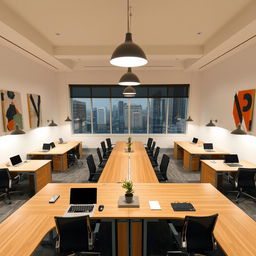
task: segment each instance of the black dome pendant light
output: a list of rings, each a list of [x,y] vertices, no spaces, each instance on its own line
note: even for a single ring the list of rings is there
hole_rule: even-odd
[[[128,32],[126,33],[125,42],[118,46],[113,53],[110,62],[112,65],[122,67],[137,67],[142,66],[148,63],[148,61],[144,52],[141,48],[141,47],[136,44],[132,41],[132,35],[130,31],[130,18],[131,14],[130,9],[130,5],[129,0],[127,0],[127,30]]]
[[[135,86],[140,85],[140,81],[136,74],[133,73],[130,67],[128,67],[128,69],[127,73],[124,74],[120,79],[118,84],[122,86]]]

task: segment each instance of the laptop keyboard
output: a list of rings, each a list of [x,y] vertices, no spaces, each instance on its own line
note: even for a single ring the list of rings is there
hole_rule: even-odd
[[[227,163],[228,166],[233,167],[241,167],[243,165],[236,163]]]
[[[92,212],[94,206],[71,206],[68,211],[70,213],[86,212]]]

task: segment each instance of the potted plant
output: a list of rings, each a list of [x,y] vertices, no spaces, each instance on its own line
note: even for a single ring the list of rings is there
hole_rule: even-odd
[[[131,137],[128,137],[127,148],[128,152],[131,152],[131,148],[132,142],[131,141]]]
[[[133,192],[134,194],[133,186],[133,182],[131,181],[125,181],[127,180],[123,181],[122,186],[122,188],[126,189],[125,196],[126,201],[127,203],[131,203],[133,200]]]

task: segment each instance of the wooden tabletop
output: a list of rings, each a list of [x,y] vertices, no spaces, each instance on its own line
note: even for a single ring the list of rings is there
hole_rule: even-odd
[[[200,142],[196,144],[191,143],[193,142],[183,141],[175,141],[176,144],[181,147],[185,150],[191,154],[198,155],[210,155],[229,154],[229,153],[224,151],[221,149],[214,147],[213,150],[214,150],[213,152],[209,152],[205,151],[203,147],[203,143]]]
[[[228,166],[225,162],[224,164],[224,160],[200,160],[204,163],[213,169],[217,172],[237,172],[237,171],[239,167],[233,167]],[[247,161],[243,160],[238,161],[240,162],[238,163],[242,165],[240,167],[245,168],[256,168],[256,165]]]
[[[35,151],[29,153],[26,155],[62,155],[64,154],[73,148],[77,146],[82,142],[80,141],[69,141],[71,142],[63,143],[64,144],[55,143],[55,148],[48,150],[50,151],[44,152],[39,149]]]
[[[0,167],[3,168],[7,168],[12,172],[34,172],[50,162],[52,161],[50,160],[25,160],[25,161],[21,163],[21,164],[17,166],[13,166],[11,165],[9,166],[5,165],[1,165]]]
[[[50,183],[40,191],[8,218],[0,224],[0,254],[5,256],[14,255],[24,256],[31,255],[34,250],[48,231],[55,226],[53,216],[62,216],[69,205],[69,192],[71,187],[96,187],[98,190],[98,196],[97,205],[104,204],[105,208],[101,213],[96,209],[94,216],[96,218],[169,218],[183,218],[187,215],[193,215],[198,216],[218,213],[219,216],[214,233],[217,240],[228,256],[256,256],[256,245],[255,241],[256,233],[256,222],[229,200],[210,184],[178,184],[134,183],[135,195],[139,196],[140,208],[118,208],[117,203],[119,196],[123,195],[124,191],[119,183],[75,184],[56,184]],[[197,210],[194,212],[174,212],[169,204],[172,202],[191,202]],[[162,210],[150,210],[148,200],[158,200]],[[53,194],[60,194],[60,197],[55,204],[49,204],[48,201]]]
[[[134,182],[157,183],[159,182],[152,167],[151,163],[142,143],[140,142],[132,142],[132,152],[126,152],[127,144],[126,142],[117,142],[114,148],[100,177],[99,183],[104,183],[108,182],[110,183],[117,182],[121,182],[125,180],[131,180]]]

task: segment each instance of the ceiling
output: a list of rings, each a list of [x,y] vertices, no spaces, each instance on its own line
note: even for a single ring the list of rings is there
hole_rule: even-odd
[[[21,0],[0,0],[0,30],[1,42],[17,50],[58,71],[82,70],[92,68],[113,68],[109,63],[109,59],[116,46],[124,41],[126,30],[126,0],[120,0]],[[252,42],[256,33],[256,1],[250,0],[129,0],[132,7],[132,26],[133,40],[143,48],[149,59],[149,64],[143,68],[199,70],[206,67],[223,56],[233,48],[238,49],[237,45]]]

